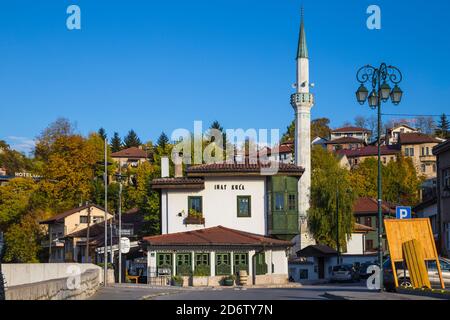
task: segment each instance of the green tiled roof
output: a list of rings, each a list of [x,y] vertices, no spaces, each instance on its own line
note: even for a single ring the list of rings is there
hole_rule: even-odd
[[[304,22],[303,13],[302,13],[300,29],[298,45],[297,58],[308,58],[308,52],[306,42],[306,37],[304,27]]]

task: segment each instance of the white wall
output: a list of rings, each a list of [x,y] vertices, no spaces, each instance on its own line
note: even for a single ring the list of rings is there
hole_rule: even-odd
[[[344,254],[364,254],[364,234],[360,233],[352,233],[350,238],[348,239],[347,244],[347,252]]]
[[[92,269],[101,269],[100,267],[93,264],[63,263],[31,263],[27,264],[2,264],[2,269],[6,282],[7,287],[38,282],[55,279],[65,278],[74,274],[76,270],[75,268],[79,268],[79,272],[83,273],[87,270]]]
[[[162,193],[162,234],[168,233],[181,232],[201,229],[205,227],[212,227],[220,225],[230,228],[254,233],[264,235],[266,234],[267,224],[265,186],[265,177],[205,177],[205,190],[167,190],[168,197],[166,202],[165,190]],[[184,220],[188,213],[188,196],[202,196],[203,216],[205,219],[205,226],[201,225],[185,225]],[[237,195],[247,196],[251,196],[251,217],[237,217]],[[232,185],[242,185],[245,190],[232,190]],[[226,190],[214,189],[214,185],[226,185]],[[178,216],[181,211],[182,216]]]
[[[271,258],[274,265],[274,274],[288,274],[288,261],[285,250],[272,250]],[[266,261],[268,268],[268,273],[271,273],[271,265],[267,261],[270,255],[270,252],[266,252]]]

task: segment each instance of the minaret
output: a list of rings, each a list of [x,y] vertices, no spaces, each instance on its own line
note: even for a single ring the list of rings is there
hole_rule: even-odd
[[[309,91],[310,86],[309,77],[309,62],[304,25],[303,8],[302,8],[300,28],[297,55],[297,70],[296,93],[291,95],[291,104],[295,112],[295,164],[304,168],[305,170],[298,184],[298,202],[300,239],[296,236],[294,249],[295,251],[303,248],[313,243],[313,239],[309,235],[306,222],[307,212],[310,206],[311,168],[311,149],[310,126],[311,111],[314,101],[313,96]]]

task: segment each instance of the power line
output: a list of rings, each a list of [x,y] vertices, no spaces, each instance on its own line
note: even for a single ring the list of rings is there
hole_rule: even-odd
[[[441,117],[443,115],[450,117],[450,115],[448,114],[438,114],[440,115],[432,114],[394,114],[382,113],[383,116],[395,116],[412,117]]]

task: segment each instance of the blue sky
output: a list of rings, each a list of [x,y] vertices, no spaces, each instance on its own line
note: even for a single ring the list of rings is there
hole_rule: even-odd
[[[140,1],[136,0],[4,1],[0,6],[0,139],[5,139],[19,150],[27,150],[38,133],[58,117],[66,117],[75,122],[79,131],[84,134],[104,126],[110,137],[115,130],[123,136],[132,127],[143,140],[156,140],[162,130],[169,134],[176,128],[193,129],[193,120],[203,120],[206,127],[217,118],[225,128],[279,128],[283,132],[294,116],[289,100],[295,78],[295,58],[299,25],[301,0],[266,1],[244,0]],[[401,86],[405,93],[403,102],[398,106],[384,104],[385,112],[396,113],[439,114],[450,111],[450,46],[449,1],[441,0],[415,1],[348,0],[344,1],[320,1],[304,0],[306,31],[310,58],[311,80],[315,85],[316,104],[312,111],[312,118],[329,117],[334,127],[353,120],[356,115],[371,115],[373,111],[356,103],[354,93],[357,87],[355,73],[359,66],[384,62],[399,66],[405,76]],[[66,27],[66,9],[72,3],[81,7],[82,30],[69,31]],[[366,8],[374,3],[381,7],[382,30],[368,30],[366,26]]]

